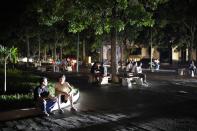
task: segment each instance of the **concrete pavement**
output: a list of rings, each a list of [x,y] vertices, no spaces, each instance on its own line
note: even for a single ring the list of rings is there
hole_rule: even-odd
[[[63,115],[57,114],[49,117],[33,116],[26,118],[2,122],[0,124],[0,131],[13,130],[83,130],[87,131],[91,130],[101,130],[126,131],[126,130],[130,131],[134,130],[139,131],[197,131],[197,111],[196,113],[197,106],[196,102],[197,90],[197,82],[196,78],[177,76],[176,73],[168,72],[163,73],[159,72],[147,72],[148,80],[150,84],[150,88],[138,87],[139,86],[129,89],[119,85],[97,86],[93,85],[75,84],[80,88],[81,96],[80,100],[76,105],[78,112],[74,113],[67,111],[70,109],[65,109],[65,113]],[[83,80],[79,78],[78,81]],[[71,75],[69,79],[71,79]]]

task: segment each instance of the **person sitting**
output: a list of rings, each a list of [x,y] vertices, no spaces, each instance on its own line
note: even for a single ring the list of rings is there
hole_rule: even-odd
[[[63,69],[63,71],[67,71],[67,68],[68,64],[66,59],[63,59],[61,63],[61,65]]]
[[[99,69],[100,77],[104,77],[106,75],[107,77],[107,74],[105,74],[106,72],[105,73],[105,68],[103,63],[101,63],[101,66],[100,64]]]
[[[159,66],[159,61],[160,60],[156,59],[155,58],[154,63],[155,70],[159,70],[160,64]]]
[[[46,77],[42,77],[40,80],[40,85],[35,88],[34,93],[34,99],[39,106],[40,106],[42,111],[45,116],[49,116],[49,114],[53,114],[52,109],[55,105],[57,101],[57,99],[58,98],[54,97],[51,96],[49,91],[48,90],[48,86],[47,88],[48,82]]]
[[[131,61],[127,63],[126,66],[126,72],[130,72],[132,68],[133,65]]]
[[[100,69],[99,68],[100,66],[98,62],[96,62],[92,65],[91,69],[91,73],[95,79],[97,83],[98,81],[99,83],[100,77]]]
[[[73,100],[73,94],[74,96],[73,91],[73,87],[67,82],[66,81],[66,77],[65,75],[61,75],[59,78],[59,80],[55,85],[55,93],[58,97],[58,102],[59,108],[62,101],[66,101],[68,100],[70,101],[71,109],[69,110],[73,111],[76,111],[75,107],[74,109]],[[63,112],[62,109],[61,112]]]
[[[107,67],[103,65],[105,64],[102,62],[101,63],[99,67],[99,75],[98,73],[99,78],[99,82],[101,82],[103,77],[105,77],[109,75],[107,71]]]
[[[134,76],[140,77],[138,78],[142,78],[143,82],[143,84],[147,84],[146,78],[146,74],[142,73],[142,63],[140,62],[137,66],[137,61],[135,64],[135,68],[134,71],[135,69]]]
[[[131,71],[134,75],[136,73],[137,63],[138,62],[133,62],[133,65]]]
[[[132,68],[133,68],[133,64],[132,61],[128,62],[126,65],[126,69],[125,76],[129,77],[133,75]]]

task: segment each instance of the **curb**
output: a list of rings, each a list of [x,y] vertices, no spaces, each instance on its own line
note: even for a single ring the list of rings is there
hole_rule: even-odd
[[[19,119],[23,118],[36,116],[41,115],[41,110],[37,108],[26,108],[22,109],[14,110],[4,112],[0,112],[0,121],[7,121]]]

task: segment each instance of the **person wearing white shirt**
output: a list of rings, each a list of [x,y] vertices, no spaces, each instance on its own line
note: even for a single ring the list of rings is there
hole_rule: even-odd
[[[58,106],[60,107],[61,102],[60,98],[64,100],[62,101],[66,101],[69,100],[70,102],[70,106],[71,106],[70,110],[72,111],[76,111],[76,110],[73,104],[73,94],[74,96],[73,91],[73,87],[67,82],[66,81],[66,77],[65,75],[61,75],[59,78],[59,80],[55,85],[55,93],[58,97],[59,98],[58,101]],[[63,110],[61,110],[59,111],[63,113]]]
[[[131,72],[135,74],[136,72],[137,62],[134,62],[132,67]]]
[[[133,66],[131,62],[128,62],[126,66],[126,72],[130,72],[132,68],[132,66]]]
[[[139,63],[138,67],[137,65],[137,61],[135,64],[136,66],[134,70],[135,70],[134,75],[135,76],[139,77],[143,79],[143,84],[147,84],[146,78],[146,74],[142,73],[142,63]]]

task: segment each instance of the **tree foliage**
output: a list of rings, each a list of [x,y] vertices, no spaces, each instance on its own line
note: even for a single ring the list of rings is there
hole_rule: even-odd
[[[17,48],[11,47],[13,48],[8,48],[4,46],[0,45],[0,56],[2,57],[0,57],[4,62],[4,92],[6,92],[6,81],[7,83],[6,78],[6,68],[8,58],[11,62],[16,62],[17,54],[18,53]]]
[[[6,61],[9,59],[11,62],[16,63],[17,61],[17,59],[18,49],[14,47],[8,48],[4,46],[0,45],[0,53],[1,59],[2,59]]]

